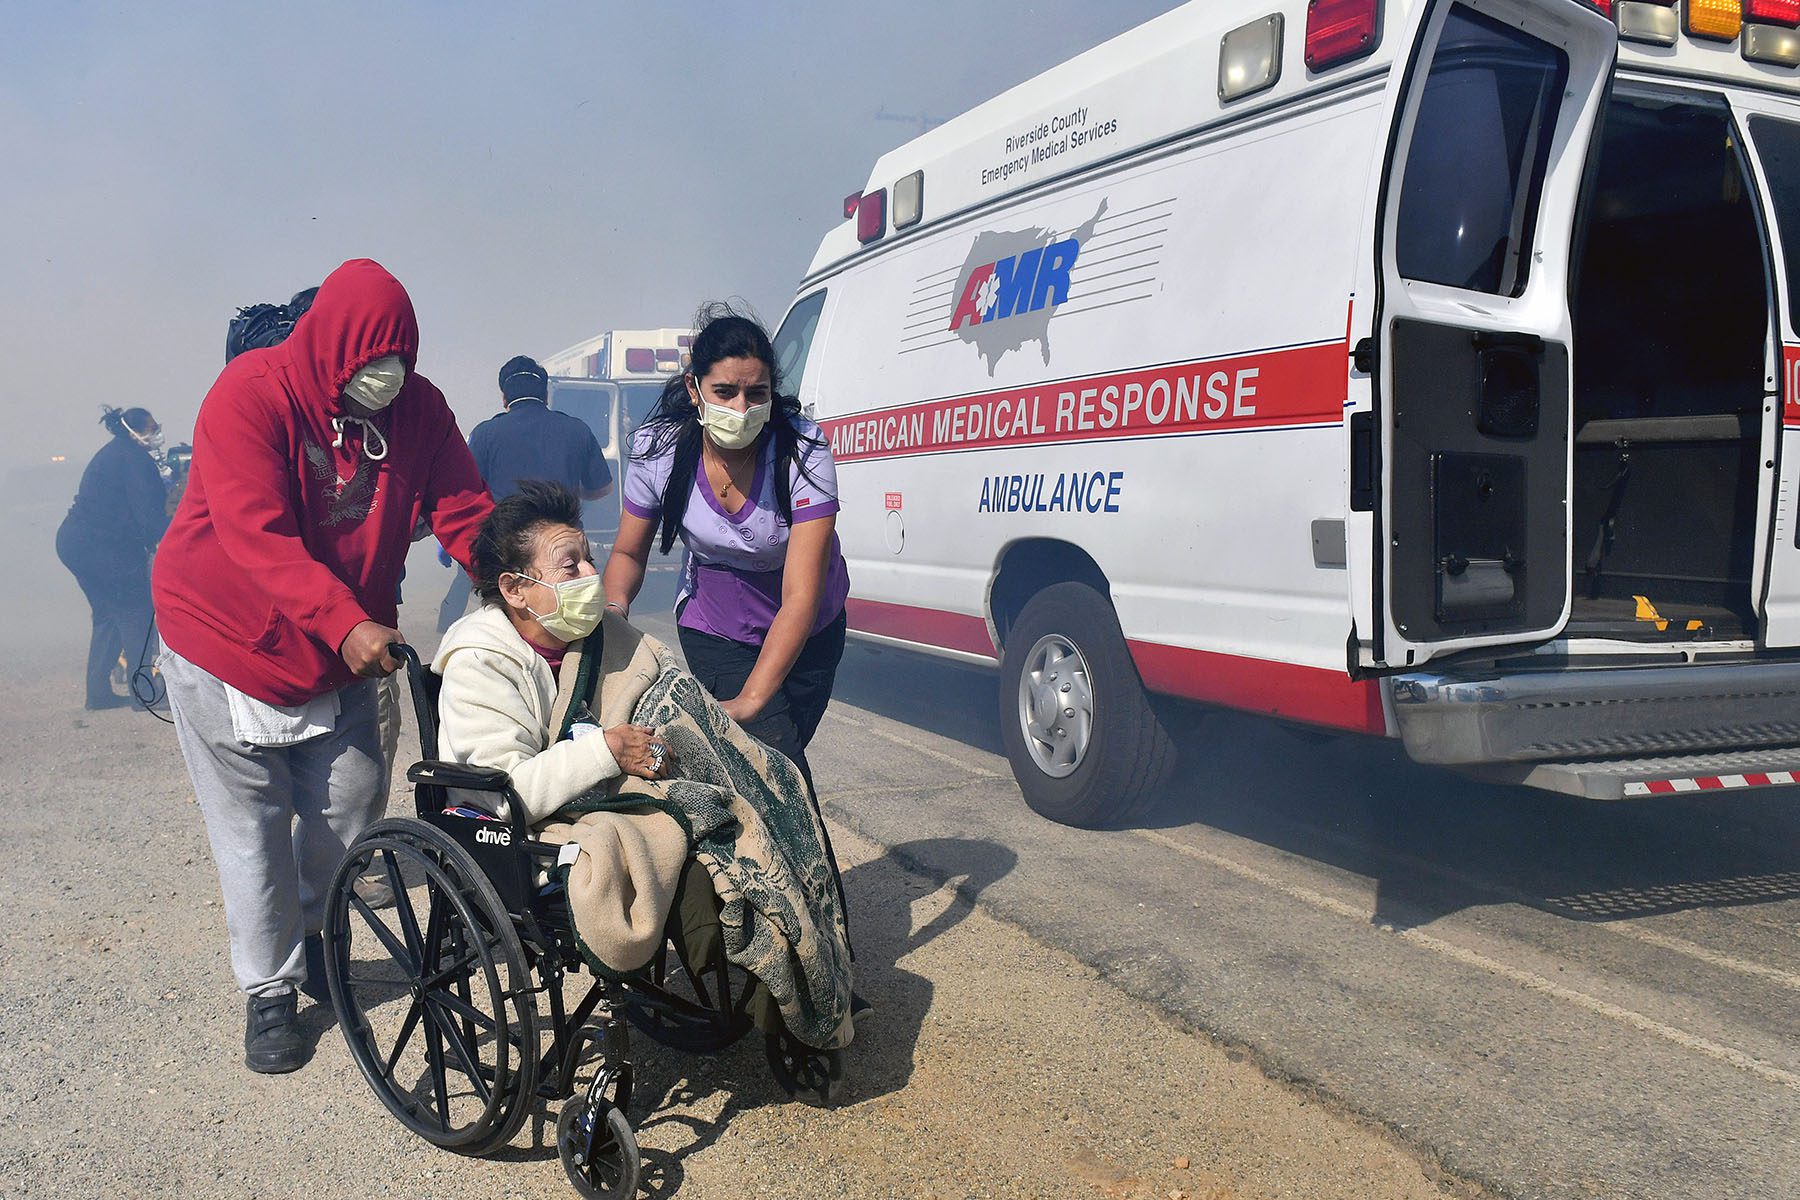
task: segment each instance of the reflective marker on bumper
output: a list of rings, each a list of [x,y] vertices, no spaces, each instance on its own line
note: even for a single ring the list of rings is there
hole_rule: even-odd
[[[1798,782],[1795,772],[1779,771],[1775,772],[1645,781],[1629,781],[1624,784],[1623,795],[1628,796],[1661,795],[1711,790],[1723,790],[1772,786],[1788,786]]]

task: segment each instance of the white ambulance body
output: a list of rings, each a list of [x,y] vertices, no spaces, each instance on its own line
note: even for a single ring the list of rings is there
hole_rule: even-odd
[[[653,408],[667,379],[683,371],[693,340],[691,331],[682,327],[638,330],[609,330],[539,361],[550,376],[548,406],[580,417],[592,429],[611,468],[616,487],[603,499],[584,502],[584,525],[591,538],[603,547],[616,539],[630,432]]]
[[[1170,752],[1143,689],[1332,728],[1401,737],[1413,757],[1595,797],[1793,782],[1800,765],[1800,578],[1796,384],[1800,347],[1789,271],[1800,275],[1800,49],[1793,0],[1618,3],[1616,13],[1571,0],[1198,0],[1100,46],[885,155],[821,247],[776,340],[788,383],[829,434],[837,458],[856,635],[1000,668],[1002,728],[1021,790],[1039,812],[1081,824],[1121,819],[1156,791]]]

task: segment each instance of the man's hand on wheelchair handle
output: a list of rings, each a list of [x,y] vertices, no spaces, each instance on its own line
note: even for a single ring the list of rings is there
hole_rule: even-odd
[[[389,653],[389,647],[404,641],[400,632],[371,620],[366,620],[353,627],[340,647],[340,654],[347,666],[358,676],[371,678],[384,677],[399,669],[402,663]]]

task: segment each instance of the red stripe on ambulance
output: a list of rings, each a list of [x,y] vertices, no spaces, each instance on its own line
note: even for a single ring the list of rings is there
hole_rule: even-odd
[[[837,462],[1001,447],[1147,436],[1254,430],[1340,422],[1347,393],[1346,346],[1336,342],[1147,368],[921,403],[821,421]]]
[[[1311,724],[1352,731],[1385,734],[1387,727],[1379,685],[1375,680],[1353,681],[1345,672],[1128,639],[1128,646],[1146,687],[1152,691]]]
[[[849,597],[846,601],[847,625],[857,631],[936,647],[994,657],[995,649],[985,620],[981,617],[926,608]]]
[[[1379,685],[1373,680],[1353,681],[1339,671],[1129,639],[1127,645],[1146,687],[1161,693],[1310,724],[1358,732],[1385,734],[1387,729]],[[983,617],[921,607],[851,598],[847,602],[847,624],[853,630],[908,642],[992,657],[996,652]]]

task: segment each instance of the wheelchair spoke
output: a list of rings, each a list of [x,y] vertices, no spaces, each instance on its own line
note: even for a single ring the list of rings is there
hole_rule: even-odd
[[[420,999],[414,998],[403,1021],[392,1048],[383,1066],[383,1076],[390,1080],[401,1056],[409,1042],[411,1036],[419,1021],[424,1006]]]
[[[375,914],[372,908],[352,890],[349,897],[352,905],[362,917],[365,923],[387,950],[392,958],[415,977],[421,970],[420,963],[409,950]]]
[[[394,896],[394,906],[409,950],[413,953],[415,962],[424,963],[426,947],[422,946],[416,915],[410,896],[405,887],[396,861],[391,851],[383,851],[390,886]],[[432,890],[428,883],[427,888],[428,897]]]
[[[450,1128],[448,1086],[445,1066],[442,1033],[434,1015],[427,1009],[423,1014],[428,1063],[435,1094],[440,1122],[445,1129]]]
[[[467,973],[469,968],[482,960],[484,956],[482,950],[470,950],[458,958],[448,966],[442,966],[430,976],[421,980],[421,986],[427,990],[440,989],[446,982],[460,977]],[[483,947],[491,955],[495,947],[491,942]]]
[[[449,1045],[484,1105],[491,1101],[492,1092],[485,1079],[483,1070],[477,1062],[473,1051],[453,1022],[447,1019],[433,1007],[427,1013],[426,1020],[432,1023]],[[429,1007],[435,1001],[441,1002],[442,996],[425,998]]]
[[[414,956],[414,963],[426,964],[430,945],[419,942],[419,913],[412,905],[412,897],[400,876],[400,864],[396,864],[391,853],[387,853],[387,883],[394,891],[394,916],[400,917],[400,932],[407,937],[407,946]],[[432,886],[429,882],[425,887],[425,894],[432,897]],[[432,899],[432,910],[437,911],[437,901]]]
[[[683,972],[687,975],[689,983],[702,1008],[710,1009],[714,1008],[713,1002],[708,989],[704,981],[704,973],[695,973],[683,964]]]
[[[448,1008],[465,1019],[474,1023],[484,1030],[494,1030],[497,1024],[493,1017],[483,1013],[461,998],[440,988],[426,992],[426,998],[441,1007]]]

